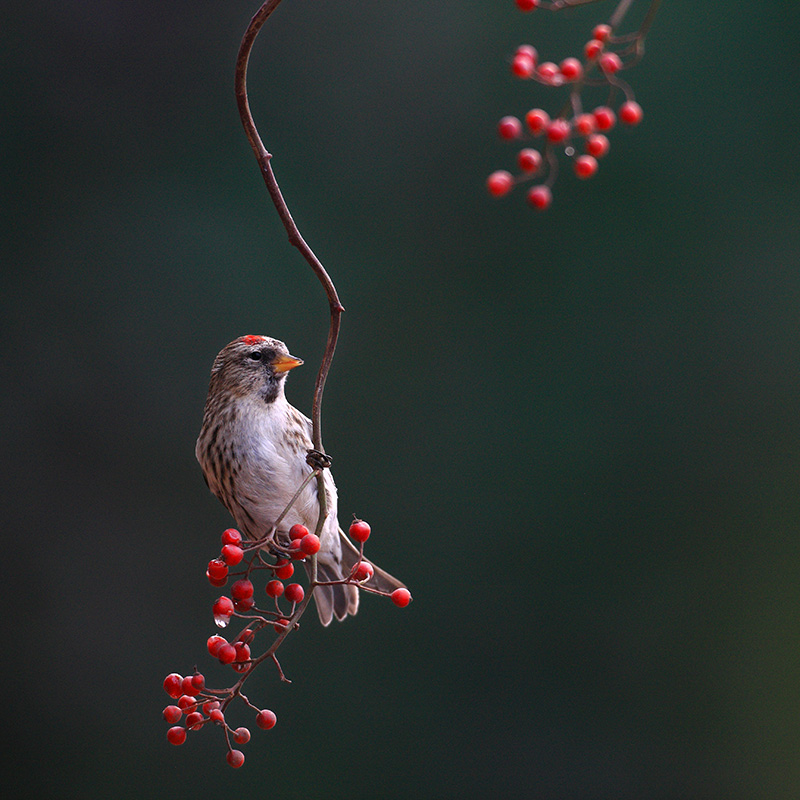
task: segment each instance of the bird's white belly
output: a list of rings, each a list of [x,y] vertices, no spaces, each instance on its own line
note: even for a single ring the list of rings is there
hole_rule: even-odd
[[[311,447],[310,439],[299,449],[287,442],[285,433],[287,404],[274,403],[265,410],[263,406],[247,410],[239,415],[240,433],[239,441],[246,443],[240,458],[241,471],[237,478],[239,493],[248,512],[256,521],[262,534],[268,532],[312,470],[305,460],[306,450]],[[293,524],[299,523],[314,531],[319,513],[317,494],[317,480],[310,481],[279,525],[279,532],[287,532]],[[325,475],[328,498],[328,518],[322,537],[323,550],[338,543],[336,488],[327,470]],[[331,532],[337,533],[335,539],[331,536]]]

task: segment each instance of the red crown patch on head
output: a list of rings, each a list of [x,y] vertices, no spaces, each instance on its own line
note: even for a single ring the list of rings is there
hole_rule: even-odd
[[[248,345],[253,345],[264,340],[264,336],[252,335],[247,335],[240,338],[242,342]]]

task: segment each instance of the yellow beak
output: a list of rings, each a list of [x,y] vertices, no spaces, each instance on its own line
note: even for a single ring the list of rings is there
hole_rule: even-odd
[[[298,359],[290,355],[277,355],[270,364],[276,372],[280,373],[288,371],[305,363],[300,359]]]

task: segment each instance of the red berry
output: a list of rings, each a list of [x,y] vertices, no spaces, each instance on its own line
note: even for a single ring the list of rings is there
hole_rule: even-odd
[[[200,693],[202,687],[196,688],[193,683],[191,675],[183,678],[182,687],[183,694],[194,697]]]
[[[550,117],[544,110],[536,108],[527,112],[525,119],[529,129],[535,135],[541,134],[550,123]]]
[[[167,733],[167,738],[170,743],[177,746],[183,744],[186,739],[186,729],[180,726],[170,727]]]
[[[231,595],[234,600],[241,600],[253,597],[254,589],[252,582],[247,579],[239,579],[231,587]]]
[[[619,117],[622,122],[628,125],[638,125],[641,121],[643,117],[643,112],[641,106],[634,101],[627,101],[619,108]]]
[[[301,524],[295,524],[290,528],[289,533],[291,539],[301,539],[310,532],[307,527]]]
[[[606,155],[609,150],[610,146],[608,138],[601,134],[595,134],[587,138],[585,148],[587,153],[596,158],[600,158]]]
[[[239,613],[245,613],[254,607],[255,601],[253,597],[248,597],[235,600],[234,605],[235,610]]]
[[[227,582],[227,576],[220,579],[216,579],[211,576],[207,569],[206,576],[212,586],[216,588],[220,588],[224,586]]]
[[[539,210],[543,210],[549,207],[552,201],[552,193],[548,186],[545,185],[533,186],[528,192],[527,197],[528,203]]]
[[[232,737],[234,741],[238,744],[245,744],[250,741],[251,735],[249,730],[245,727],[239,727],[232,733]]]
[[[526,12],[531,11],[539,5],[539,0],[515,0],[517,6],[521,11]]]
[[[177,700],[177,705],[181,708],[184,713],[191,713],[195,711],[197,707],[197,703],[194,697],[189,695],[183,695]]]
[[[214,635],[207,640],[207,648],[210,655],[217,656],[219,649],[228,642],[222,636]]]
[[[542,80],[548,83],[556,83],[558,78],[560,77],[559,68],[554,62],[542,62],[537,68],[537,73]]]
[[[255,637],[255,633],[252,629],[246,628],[236,637],[236,641],[242,642],[246,644],[250,644]]]
[[[371,531],[370,525],[362,520],[354,520],[349,527],[349,533],[350,537],[359,542],[362,543],[367,541],[370,535]]]
[[[612,109],[606,106],[597,107],[593,112],[596,128],[601,131],[607,131],[614,127],[616,121],[616,117]]]
[[[228,567],[225,562],[220,559],[213,559],[208,563],[207,574],[210,580],[218,581],[219,580],[227,579],[228,573]]]
[[[217,657],[221,664],[229,664],[235,661],[236,655],[236,650],[234,646],[230,644],[226,644],[221,646],[217,652]]]
[[[517,48],[515,52],[515,56],[523,55],[531,59],[534,63],[538,61],[538,53],[536,49],[532,46],[528,44],[522,44]]]
[[[300,541],[300,548],[306,555],[312,555],[318,552],[322,546],[319,538],[315,534],[309,533],[304,536]]]
[[[173,705],[166,706],[163,711],[163,717],[166,722],[173,725],[181,719],[183,713],[180,707]]]
[[[289,619],[280,619],[275,621],[273,625],[274,629],[277,633],[281,633],[285,631],[289,626]]]
[[[193,687],[199,691],[205,688],[205,680],[203,675],[199,673],[195,673],[191,678],[192,683]]]
[[[592,34],[593,38],[599,41],[603,42],[607,41],[611,34],[612,30],[610,26],[606,24],[599,24],[593,29]]]
[[[239,545],[243,539],[241,535],[236,529],[228,529],[223,532],[221,539],[223,545]]]
[[[198,730],[202,727],[203,719],[204,719],[202,714],[198,712],[193,712],[188,714],[186,720],[186,728],[190,730]]]
[[[226,620],[222,626],[226,625],[234,610],[234,606],[232,600],[226,596],[220,596],[215,602],[212,608],[212,612],[218,625],[220,625],[220,619],[224,618]]]
[[[584,55],[589,60],[595,59],[602,51],[604,46],[602,41],[596,39],[592,39],[584,45]]]
[[[362,581],[370,579],[374,574],[374,569],[369,562],[362,561],[357,568],[354,574],[354,579],[357,581]]]
[[[216,723],[220,723],[224,722],[224,714],[220,709],[216,708],[208,712],[208,715],[211,720]]]
[[[511,64],[511,71],[516,77],[523,78],[530,78],[535,70],[535,61],[526,54],[518,53],[514,57]]]
[[[487,188],[490,194],[495,197],[499,197],[505,195],[513,188],[514,182],[513,176],[508,172],[504,170],[499,170],[492,173],[487,180]]]
[[[163,685],[166,692],[169,696],[175,699],[179,698],[183,694],[182,689],[182,685],[183,677],[176,673],[170,673],[165,679]]]
[[[581,78],[583,74],[583,68],[581,63],[577,58],[569,57],[562,61],[559,68],[562,76],[568,81],[575,81]]]
[[[583,136],[587,136],[593,132],[595,127],[595,121],[592,114],[585,113],[577,116],[575,119],[573,124],[576,131]]]
[[[519,152],[517,160],[521,171],[529,173],[535,172],[541,167],[542,161],[542,155],[538,150],[530,148],[525,148]]]
[[[221,558],[228,566],[234,566],[238,564],[242,561],[244,554],[242,549],[235,545],[226,545],[222,547]]]
[[[277,580],[270,580],[266,585],[265,589],[268,596],[275,598],[279,597],[283,594],[284,590],[284,585],[281,581]]]
[[[206,714],[210,716],[212,712],[220,708],[220,701],[208,701],[203,704],[203,710]]]
[[[285,596],[287,600],[293,603],[298,603],[302,601],[304,597],[304,588],[299,584],[293,583],[286,586],[285,592]]]
[[[277,721],[276,715],[271,710],[265,709],[259,712],[256,718],[256,724],[262,729],[267,730],[273,728]]]
[[[245,760],[245,756],[242,752],[238,750],[232,749],[227,754],[226,758],[227,762],[230,766],[234,768],[238,768],[242,766]]]
[[[522,132],[522,126],[520,120],[513,116],[505,116],[500,121],[498,125],[498,133],[500,137],[506,140],[512,140],[518,138]]]
[[[546,134],[549,141],[556,143],[563,141],[569,136],[571,128],[569,122],[561,117],[552,121],[547,127]]]
[[[301,560],[305,558],[306,554],[302,551],[301,546],[301,539],[293,539],[290,544],[289,548],[291,552],[290,553],[290,557],[294,560]]]
[[[593,176],[596,172],[598,167],[598,163],[596,159],[590,155],[582,155],[575,159],[574,166],[574,171],[579,178],[585,179]]]
[[[619,56],[616,53],[610,52],[602,55],[599,61],[601,69],[608,74],[614,74],[622,68],[622,62]]]
[[[246,644],[241,642],[237,642],[234,646],[236,654],[234,660],[237,662],[244,662],[249,661],[251,653],[249,646]]]
[[[408,606],[412,599],[411,594],[407,588],[398,588],[393,591],[390,596],[393,603],[399,607],[404,607]]]
[[[294,572],[294,568],[292,564],[284,560],[280,560],[278,563],[279,568],[275,570],[275,576],[283,580],[290,578]]]

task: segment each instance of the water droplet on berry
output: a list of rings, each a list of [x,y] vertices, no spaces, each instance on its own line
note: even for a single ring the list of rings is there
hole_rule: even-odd
[[[220,614],[215,614],[214,617],[215,624],[220,628],[224,628],[227,627],[230,621],[230,615]]]

